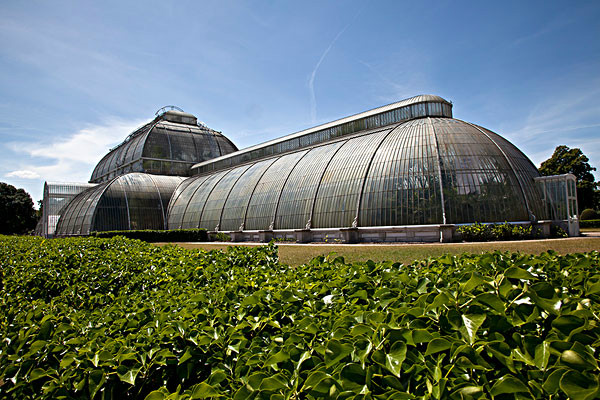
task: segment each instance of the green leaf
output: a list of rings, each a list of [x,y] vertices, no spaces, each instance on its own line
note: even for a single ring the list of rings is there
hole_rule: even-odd
[[[48,374],[44,369],[38,368],[36,368],[32,370],[29,375],[29,381],[34,381],[41,378],[48,376]]]
[[[38,352],[41,349],[46,346],[47,342],[48,341],[42,340],[35,340],[31,345],[28,353],[31,354]]]
[[[589,285],[586,285],[586,292],[585,290],[586,296],[589,296],[595,294],[600,293],[600,281],[599,281]]]
[[[186,362],[187,361],[192,358],[192,355],[189,348],[187,348],[183,356],[179,359],[178,365],[180,365]]]
[[[220,370],[214,370],[216,371],[212,371],[208,381],[209,386],[210,385],[217,385],[228,378],[224,371]]]
[[[135,385],[135,380],[138,374],[141,369],[141,366],[134,368],[127,367],[123,365],[122,365],[117,368],[117,374],[119,378],[122,382],[124,382],[128,383],[132,385]]]
[[[262,382],[268,375],[262,372],[256,372],[254,373],[248,377],[247,386],[248,386],[253,390],[258,390]]]
[[[303,387],[306,389],[311,389],[309,388],[315,387],[321,382],[326,379],[331,378],[331,376],[323,371],[318,370],[313,372],[308,376],[308,377],[304,383]]]
[[[213,397],[220,396],[220,393],[212,386],[204,382],[202,382],[191,387],[191,399],[201,399]]]
[[[474,300],[479,303],[487,306],[498,312],[498,313],[503,314],[506,312],[506,306],[504,302],[497,295],[489,293],[485,293],[478,295]]]
[[[327,343],[325,354],[325,362],[327,369],[340,361],[347,356],[353,351],[353,347],[349,345],[341,343],[337,340],[333,339]]]
[[[340,372],[341,383],[343,390],[351,391],[355,393],[359,393],[363,388],[366,382],[366,370],[364,369],[358,364],[351,363],[344,366]]]
[[[547,377],[542,386],[544,390],[550,394],[555,394],[559,389],[560,381],[562,377],[568,370],[564,368],[560,368],[555,370]]]
[[[159,389],[151,392],[143,399],[146,400],[163,400],[167,397],[168,393],[166,394],[165,395],[164,391]]]
[[[278,363],[286,361],[290,358],[290,355],[282,350],[277,353],[270,356],[265,362],[264,366],[267,367],[278,364]]]
[[[453,393],[458,393],[462,399],[463,396],[470,396],[468,397],[480,395],[483,391],[483,387],[479,386],[476,386],[470,385],[468,386],[464,386],[455,392]]]
[[[597,369],[597,363],[595,359],[586,352],[582,345],[576,346],[577,344],[572,347],[572,349],[563,351],[560,358],[561,363],[576,369],[581,370],[592,370]]]
[[[60,368],[63,369],[64,369],[70,366],[76,359],[73,355],[68,354],[64,356],[60,363]]]
[[[348,297],[351,298],[358,298],[364,300],[368,300],[368,294],[366,290],[358,290]]]
[[[461,284],[462,290],[465,292],[470,292],[481,284],[486,283],[486,281],[482,275],[476,272],[473,272],[467,282],[463,284]]]
[[[267,390],[274,391],[286,388],[288,383],[287,379],[280,373],[276,374],[276,375],[263,379],[259,388],[261,390]]]
[[[470,344],[474,343],[477,336],[477,331],[484,322],[486,318],[485,314],[471,314],[467,315],[461,315],[464,325],[464,329],[463,333],[467,338]]]
[[[311,357],[311,352],[309,351],[304,351],[300,357],[296,366],[296,370],[298,370],[300,369],[303,362],[307,360]]]
[[[452,345],[449,341],[443,338],[436,338],[429,342],[425,354],[426,356],[450,349]]]
[[[536,367],[543,371],[545,371],[549,361],[550,355],[550,346],[548,342],[544,341],[544,342],[536,346],[535,353],[535,357],[534,362]]]
[[[398,341],[393,344],[389,354],[386,355],[386,368],[396,376],[400,378],[401,367],[406,357],[407,349],[407,345],[403,342]]]
[[[362,363],[364,363],[367,357],[371,351],[373,347],[371,340],[360,338],[355,341],[353,354],[355,360],[358,359]]]
[[[88,377],[88,382],[90,394],[90,398],[94,398],[95,395],[105,382],[105,375],[103,371],[99,370],[93,370]]]
[[[529,392],[528,387],[520,380],[516,378],[511,375],[505,375],[496,381],[489,392],[494,396],[500,395],[501,394],[514,393]]]
[[[597,375],[594,380],[576,371],[567,371],[560,380],[560,389],[566,393],[571,400],[589,400],[597,398],[600,391]]]
[[[412,331],[412,339],[415,344],[423,343],[427,343],[431,341],[433,338],[432,334],[427,330],[425,329],[416,329]]]
[[[527,271],[521,268],[515,266],[511,266],[513,267],[509,267],[504,273],[504,277],[525,280],[533,280],[537,278],[534,275]]]
[[[208,303],[210,302],[208,297],[204,294],[202,292],[191,297],[190,300],[191,302],[195,302]]]

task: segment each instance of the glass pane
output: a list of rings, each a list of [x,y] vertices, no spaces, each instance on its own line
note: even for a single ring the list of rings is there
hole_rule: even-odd
[[[276,159],[272,158],[264,161],[258,162],[250,167],[237,182],[229,194],[223,210],[221,219],[220,230],[227,230],[250,229],[243,225],[245,220],[247,206],[258,182],[266,171]]]
[[[262,177],[259,183],[257,184],[249,204],[245,224],[246,229],[251,230],[266,230],[271,229],[275,221],[275,212],[284,184],[299,160],[309,151],[307,150],[303,151],[284,155],[279,158],[270,166],[268,170]]]

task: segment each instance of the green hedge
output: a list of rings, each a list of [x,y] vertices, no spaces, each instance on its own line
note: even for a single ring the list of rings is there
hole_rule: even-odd
[[[579,223],[580,228],[600,228],[600,219],[595,219],[597,220],[580,220]]]
[[[108,239],[89,238],[53,239],[0,237],[0,398],[19,399],[293,399],[380,400],[397,399],[598,399],[600,368],[600,253],[560,255],[552,251],[536,255],[502,253],[468,254],[431,258],[408,265],[389,262],[348,263],[338,256],[319,257],[295,269],[279,263],[275,245],[252,248],[230,246],[227,251],[193,251],[174,246],[159,247],[119,237]]]
[[[128,230],[114,231],[92,232],[90,236],[101,238],[110,238],[116,236],[123,236],[127,238],[142,240],[148,242],[204,242],[208,241],[207,231],[203,229],[182,229],[178,230]]]
[[[463,240],[473,242],[489,241],[508,240],[518,240],[538,238],[540,234],[538,229],[532,229],[531,225],[526,226],[516,225],[507,222],[500,224],[489,224],[475,223],[473,224],[460,226],[456,231],[461,234]]]

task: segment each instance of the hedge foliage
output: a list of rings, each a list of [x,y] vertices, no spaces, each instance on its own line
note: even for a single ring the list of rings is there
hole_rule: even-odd
[[[102,238],[111,238],[117,236],[123,236],[127,238],[142,240],[148,242],[204,242],[208,241],[207,231],[203,229],[180,229],[176,230],[124,230],[114,231],[92,232],[91,236]]]
[[[530,239],[539,237],[538,229],[534,230],[531,225],[526,226],[516,225],[506,222],[501,224],[487,224],[477,223],[460,226],[457,230],[461,235],[463,240],[472,242],[506,240],[517,240]]]
[[[230,247],[227,251],[191,251],[172,246],[159,247],[118,237],[110,239],[87,238],[46,240],[31,238],[0,237],[0,338],[0,398],[88,398],[175,399],[208,398],[260,399],[593,399],[599,394],[600,253],[561,255],[551,252],[534,255],[499,253],[432,258],[409,265],[367,262],[350,264],[336,256],[319,257],[295,269],[279,263],[275,245],[252,248]]]
[[[589,209],[587,209],[583,210],[580,216],[580,220],[597,220],[600,216],[600,215],[596,210],[587,208]]]
[[[579,223],[580,228],[600,228],[600,219],[595,219],[597,220],[580,220]]]

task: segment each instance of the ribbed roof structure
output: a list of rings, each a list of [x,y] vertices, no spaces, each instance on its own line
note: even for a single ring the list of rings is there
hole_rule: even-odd
[[[159,115],[152,121],[142,126],[132,133],[119,145],[102,158],[93,171],[90,182],[96,183],[106,181],[120,175],[131,172],[142,172],[161,175],[184,176],[191,176],[190,167],[196,163],[213,158],[228,154],[237,150],[234,144],[222,134],[199,123],[194,115],[174,110],[170,110]]]
[[[264,157],[238,165],[189,178],[178,187],[171,200],[168,212],[168,228],[203,228],[222,231],[396,226],[434,224],[454,224],[478,222],[527,221],[544,217],[540,199],[533,182],[539,173],[529,159],[506,139],[482,127],[456,119],[424,115],[407,121],[359,131],[312,146],[295,149],[283,154]]]
[[[329,141],[338,137],[349,135],[368,129],[372,129],[424,116],[435,116],[452,117],[452,104],[441,97],[433,95],[419,95],[404,100],[346,117],[253,146],[213,159],[196,164],[193,168],[199,173],[214,171],[269,156],[279,154]]]

